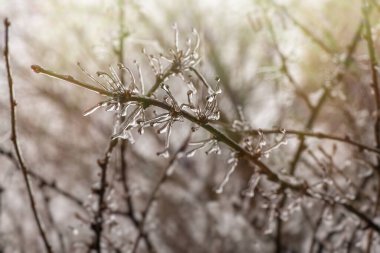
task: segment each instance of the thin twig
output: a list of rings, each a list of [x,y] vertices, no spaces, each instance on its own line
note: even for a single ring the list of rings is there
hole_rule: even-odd
[[[35,73],[39,73],[43,74],[60,79],[65,80],[82,87],[93,91],[105,96],[110,96],[114,95],[112,93],[100,88],[85,83],[77,80],[70,75],[63,75],[57,74],[52,71],[48,71],[37,65],[32,65],[31,68]]]
[[[347,144],[357,147],[361,150],[366,150],[373,153],[380,154],[380,149],[368,146],[358,142],[354,141],[347,136],[343,137],[341,137],[321,132],[301,131],[299,130],[285,129],[287,135],[295,135],[300,137],[301,138],[307,137],[320,139],[324,139],[341,142]],[[264,134],[278,134],[282,133],[280,129],[253,129],[248,131],[250,132],[248,133],[256,135],[259,131],[260,132]]]
[[[269,29],[270,33],[274,46],[275,49],[280,58],[281,62],[281,70],[285,75],[288,80],[293,87],[295,91],[295,92],[305,103],[310,110],[314,109],[313,108],[312,104],[307,94],[301,89],[293,76],[289,71],[287,58],[281,50],[279,46],[278,40],[274,29],[272,23],[269,19],[267,15],[265,15],[265,20]]]
[[[98,253],[102,253],[101,243],[103,228],[104,218],[103,214],[107,207],[105,203],[105,196],[107,188],[107,170],[110,158],[114,148],[117,143],[117,139],[110,140],[110,142],[106,152],[103,159],[98,160],[98,164],[101,170],[100,179],[100,184],[99,188],[93,190],[98,196],[97,210],[95,214],[94,219],[91,225],[91,229],[93,230],[95,235],[92,244],[89,246],[93,249]]]
[[[326,45],[323,41],[316,36],[315,36],[313,32],[291,15],[287,9],[283,6],[277,5],[276,3],[272,2],[272,4],[283,12],[300,30],[316,44],[327,53],[331,56],[334,52],[330,47]]]
[[[311,113],[306,123],[305,128],[306,130],[310,130],[313,126],[322,107],[329,96],[332,88],[325,87],[322,95],[317,102],[316,105],[311,108]],[[328,53],[331,54],[332,52],[325,44],[316,37],[309,30],[294,19],[288,12],[284,7],[280,7],[274,3],[273,4],[277,7],[283,10],[286,15],[309,37],[317,44]],[[357,27],[356,33],[352,41],[347,50],[347,54],[345,59],[343,63],[343,66],[346,70],[351,62],[351,58],[358,43],[360,39],[360,35],[362,28],[361,22],[358,28]],[[300,141],[298,145],[294,156],[290,164],[289,174],[294,175],[297,165],[305,148],[306,148],[304,135],[300,135]],[[278,252],[281,251],[282,246],[281,243],[281,226],[282,220],[278,217],[277,223],[276,248]],[[333,79],[337,83],[344,77],[339,71]],[[283,205],[286,201],[285,199],[282,202]],[[279,209],[283,208],[280,205]],[[286,198],[286,196],[283,197]]]
[[[127,212],[122,214],[125,216],[129,218],[136,229],[139,229],[141,222],[137,217],[133,201],[128,182],[128,166],[125,158],[126,146],[127,142],[122,142],[120,147],[120,153],[121,151],[120,158],[120,165],[122,186],[123,186],[125,194],[125,200],[127,208]],[[143,233],[141,238],[145,241],[147,248],[149,252],[156,252],[148,234],[147,233]]]
[[[65,253],[66,251],[66,249],[64,241],[64,237],[53,217],[53,211],[51,207],[51,200],[49,195],[44,191],[44,187],[42,184],[40,187],[43,198],[44,203],[46,212],[47,214],[47,219],[50,224],[51,228],[55,231],[58,238],[60,250],[61,253]]]
[[[18,142],[17,136],[16,125],[16,110],[15,108],[17,104],[14,96],[13,85],[13,81],[11,73],[9,55],[9,27],[11,24],[7,18],[4,19],[5,33],[5,46],[4,53],[9,89],[10,108],[11,124],[11,140],[13,144],[16,153],[17,159],[20,165],[27,190],[32,210],[39,232],[41,238],[42,238],[45,248],[48,253],[52,253],[53,251],[48,240],[43,228],[38,214],[34,197],[32,191],[30,183],[28,177],[28,170],[26,165],[22,157]]]
[[[125,199],[128,210],[126,215],[131,221],[137,230],[140,225],[140,223],[136,216],[131,193],[130,194],[128,175],[128,165],[126,160],[125,155],[127,151],[127,142],[123,138],[120,142],[119,151],[120,149],[120,164],[121,180],[124,191],[126,196]],[[125,21],[125,11],[124,0],[118,0],[119,18],[119,48],[115,52],[119,63],[124,63],[124,45],[125,39],[127,35]],[[143,234],[143,238],[146,244],[147,248],[149,252],[154,252],[152,243],[150,239],[147,234]],[[125,78],[124,71],[120,69],[119,75],[121,83],[125,85]],[[121,122],[125,118],[123,115]],[[149,91],[153,93],[155,90]]]
[[[46,187],[55,192],[63,196],[74,203],[79,207],[85,211],[83,201],[79,199],[79,198],[63,189],[58,186],[57,185],[55,181],[49,181],[40,175],[33,171],[29,170],[27,172],[29,176],[33,178],[35,180],[37,180],[39,185]],[[10,152],[1,148],[0,149],[0,155],[2,155],[8,158],[14,165],[17,169],[20,169],[20,166],[18,164],[16,157],[14,157],[13,153]]]
[[[316,106],[314,106],[310,116],[305,126],[305,130],[310,130],[314,124],[321,109],[325,103],[332,89],[326,86],[322,95],[317,102]],[[351,58],[360,39],[360,34],[363,27],[361,22],[357,29],[354,37],[352,41],[347,50],[346,58],[343,63],[344,70],[348,68],[351,62]],[[305,138],[301,137],[298,145],[297,150],[293,159],[290,166],[290,174],[293,174],[296,168],[298,162],[305,147]],[[343,77],[342,72],[338,72],[333,79],[333,83],[339,83]]]
[[[374,133],[377,147],[378,149],[380,146],[380,112],[379,114],[380,106],[380,96],[378,80],[378,74],[376,69],[377,65],[377,61],[376,56],[374,44],[372,37],[371,26],[369,19],[369,9],[367,1],[363,0],[363,6],[362,11],[364,19],[365,33],[365,38],[367,42],[367,46],[369,54],[372,80],[372,83],[371,83],[374,94],[375,104],[376,107],[375,112],[376,117]]]
[[[165,182],[169,177],[169,173],[168,172],[177,160],[182,152],[184,152],[188,144],[191,135],[189,135],[178,150],[177,151],[172,157],[169,162],[167,166],[162,173],[160,179],[157,183],[152,192],[152,193],[149,198],[147,204],[142,213],[142,218],[141,220],[139,229],[138,234],[134,242],[132,250],[132,253],[136,253],[137,250],[139,245],[139,242],[144,234],[145,224],[149,213],[153,204],[156,199],[160,189]]]
[[[370,59],[371,74],[372,80],[371,86],[374,94],[375,106],[375,114],[374,112],[375,117],[374,134],[376,143],[376,147],[379,148],[380,146],[380,96],[378,78],[378,74],[376,69],[377,65],[377,62],[375,48],[372,36],[371,25],[369,18],[369,13],[370,11],[369,6],[369,1],[363,0],[362,3],[362,14],[364,19],[365,33],[365,38],[367,42],[367,46]],[[378,180],[377,183],[377,193],[375,206],[374,211],[374,216],[376,217],[379,205],[380,195],[380,158],[377,156],[377,164],[376,168]],[[368,238],[367,252],[370,252],[372,245],[372,240],[373,234],[370,230]]]

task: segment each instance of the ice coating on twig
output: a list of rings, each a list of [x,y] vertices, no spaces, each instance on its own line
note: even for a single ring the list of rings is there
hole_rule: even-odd
[[[223,180],[220,184],[216,189],[215,192],[218,194],[222,194],[224,190],[224,188],[229,181],[231,176],[235,170],[238,164],[238,159],[237,159],[234,154],[233,157],[228,160],[228,163],[232,165],[231,166],[227,172]]]

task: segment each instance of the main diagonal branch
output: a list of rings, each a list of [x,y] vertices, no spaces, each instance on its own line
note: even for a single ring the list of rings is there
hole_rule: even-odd
[[[307,184],[302,182],[296,182],[285,180],[283,178],[273,171],[264,163],[260,160],[261,154],[252,154],[242,147],[228,136],[209,123],[201,120],[197,117],[184,110],[179,110],[177,113],[210,133],[216,140],[225,144],[239,154],[239,158],[244,159],[258,167],[262,173],[266,175],[269,180],[280,185],[280,189],[288,188],[305,196],[313,198],[314,196],[308,190],[309,188]],[[81,82],[70,76],[58,74],[33,64],[32,68],[36,73],[40,73],[60,79],[86,88],[96,92],[102,95],[111,97],[115,95],[110,92],[103,90],[86,83]],[[119,102],[137,102],[142,104],[145,109],[151,106],[160,108],[167,111],[172,111],[172,107],[166,103],[148,96],[141,96],[127,95]],[[354,214],[359,218],[364,221],[367,225],[380,234],[380,226],[375,223],[363,213],[356,209],[351,205],[340,203],[336,203],[341,205],[347,211]]]

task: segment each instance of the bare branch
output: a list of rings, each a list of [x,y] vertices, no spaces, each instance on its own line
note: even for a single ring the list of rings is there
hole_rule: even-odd
[[[23,176],[26,186],[32,210],[41,238],[43,241],[45,248],[48,253],[52,253],[53,251],[42,226],[42,224],[38,215],[36,204],[28,177],[28,169],[22,157],[18,142],[17,136],[16,125],[16,110],[15,108],[17,104],[14,96],[13,85],[13,81],[11,73],[9,55],[9,28],[11,24],[7,18],[4,19],[5,33],[5,44],[4,55],[7,73],[8,82],[9,88],[10,109],[11,123],[11,140],[13,144],[16,153],[17,159],[21,168]]]

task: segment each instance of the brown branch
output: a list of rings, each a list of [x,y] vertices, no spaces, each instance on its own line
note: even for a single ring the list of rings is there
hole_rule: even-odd
[[[98,253],[102,253],[101,247],[101,243],[103,228],[104,218],[103,214],[106,209],[105,196],[107,188],[107,171],[110,158],[114,148],[117,143],[117,139],[110,140],[110,142],[106,152],[103,159],[98,160],[98,164],[101,170],[100,179],[100,184],[99,188],[93,190],[96,195],[98,195],[97,211],[96,211],[93,222],[91,224],[91,228],[95,234],[94,239],[90,247]]]
[[[16,127],[16,110],[15,108],[17,104],[14,96],[13,85],[13,81],[11,73],[9,55],[9,44],[8,46],[9,38],[9,27],[11,24],[7,18],[4,19],[5,33],[5,45],[4,54],[9,90],[11,125],[11,140],[13,144],[16,153],[17,159],[20,165],[25,183],[32,210],[39,232],[40,236],[43,241],[45,248],[48,253],[52,253],[53,251],[42,226],[42,224],[38,215],[36,204],[28,177],[28,170],[23,158],[21,152],[18,142]]]
[[[314,107],[308,120],[305,126],[305,129],[310,130],[314,124],[321,109],[325,103],[331,91],[331,87],[325,87],[324,91],[322,95],[317,102],[316,106]],[[351,43],[348,47],[346,57],[343,63],[344,70],[348,68],[351,62],[351,58],[360,39],[361,31],[363,27],[361,22],[356,31],[356,33]],[[297,150],[293,159],[290,166],[290,173],[293,174],[296,168],[296,166],[300,158],[302,153],[305,148],[305,138],[301,136],[300,141]],[[339,83],[343,78],[342,72],[338,72],[333,79],[333,83]]]
[[[66,249],[64,241],[64,237],[53,217],[53,211],[51,207],[51,200],[49,195],[44,190],[44,186],[42,185],[40,185],[41,192],[43,196],[43,199],[47,217],[48,223],[50,223],[51,228],[55,231],[58,238],[60,250],[61,253],[65,253],[66,251]]]
[[[377,61],[376,56],[374,44],[372,37],[371,26],[369,19],[369,10],[367,1],[363,0],[363,6],[362,11],[364,19],[365,33],[365,38],[367,42],[367,46],[370,59],[372,81],[371,85],[374,92],[374,96],[376,108],[375,113],[376,117],[375,126],[375,134],[374,132],[377,148],[380,148],[380,112],[379,114],[380,106],[380,96],[378,80],[378,74],[376,69],[377,65]]]
[[[371,74],[372,80],[371,86],[374,93],[375,107],[375,117],[374,134],[376,142],[376,147],[379,148],[380,146],[380,94],[379,89],[378,74],[376,69],[377,65],[377,62],[375,48],[372,36],[371,25],[369,15],[370,10],[369,8],[370,4],[368,1],[364,0],[362,2],[362,13],[364,20],[365,34],[365,38],[367,42],[367,46],[370,59]],[[378,173],[377,194],[374,212],[374,216],[376,216],[378,209],[379,205],[380,193],[380,158],[377,156],[377,164],[376,168]],[[370,231],[368,238],[367,252],[369,252],[371,248],[372,244],[372,231]]]
[[[63,75],[55,73],[56,72],[46,70],[41,67],[37,65],[32,65],[31,68],[35,73],[39,73],[47,75],[51,77],[54,77],[58,79],[65,80],[72,83],[84,88],[91,90],[101,95],[110,96],[114,95],[112,93],[100,88],[85,83],[77,80],[73,77],[70,75]]]
[[[123,141],[120,145],[120,164],[121,164],[120,168],[122,185],[124,189],[125,195],[126,193],[125,200],[127,208],[127,212],[126,213],[122,213],[122,215],[130,219],[130,220],[136,229],[139,229],[141,222],[137,217],[133,201],[128,182],[128,166],[125,158],[126,146],[127,143]],[[142,235],[142,239],[144,239],[147,248],[149,252],[156,252],[148,234],[147,233],[143,233]]]

